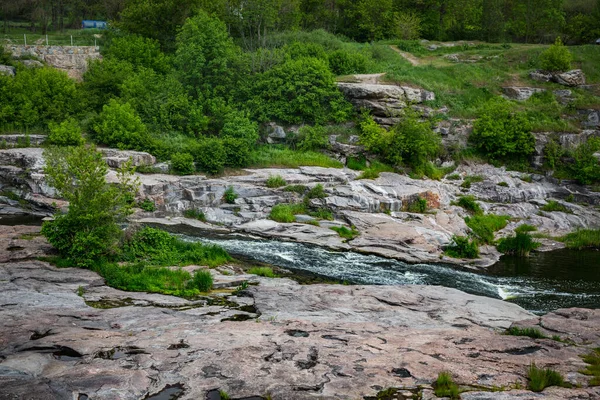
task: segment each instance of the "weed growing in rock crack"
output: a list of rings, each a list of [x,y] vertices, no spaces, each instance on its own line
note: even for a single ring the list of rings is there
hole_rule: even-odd
[[[523,175],[519,178],[523,181],[528,183],[532,183],[533,181],[533,179],[531,175]]]
[[[411,213],[425,213],[427,210],[427,200],[419,196],[417,198],[410,201],[406,206],[406,211],[410,212]]]
[[[595,349],[588,354],[582,356],[583,361],[587,364],[586,368],[579,372],[585,375],[593,376],[589,383],[590,386],[600,386],[600,347]]]
[[[269,218],[275,221],[285,223],[291,223],[296,221],[295,214],[302,214],[306,212],[306,206],[302,203],[298,203],[296,204],[278,204],[273,207],[269,215]]]
[[[539,329],[533,328],[522,328],[513,326],[508,329],[505,332],[506,335],[519,336],[524,336],[536,339],[540,339],[547,338]]]
[[[195,270],[192,280],[188,284],[188,288],[193,289],[197,289],[201,292],[207,292],[211,290],[213,285],[213,279],[212,275],[210,271],[204,270]]]
[[[467,188],[465,189],[471,188],[472,183],[478,183],[483,181],[485,177],[478,175],[471,175],[473,176],[468,176],[464,178],[463,182],[461,185],[462,188]]]
[[[310,199],[322,199],[326,197],[327,197],[327,195],[324,190],[324,188],[321,184],[317,184],[316,186],[309,190],[305,197],[305,198]]]
[[[573,213],[570,209],[554,200],[551,200],[541,208],[542,211],[549,212],[558,212]]]
[[[537,227],[527,224],[521,224],[523,225],[519,225],[515,230],[516,233],[525,233],[537,231]]]
[[[202,210],[194,209],[188,209],[183,212],[184,217],[192,219],[196,219],[202,221],[202,222],[206,222],[206,217],[203,211]]]
[[[156,208],[155,202],[148,198],[145,198],[145,199],[139,202],[138,203],[138,207],[145,211],[149,212],[153,212],[157,209]]]
[[[292,192],[297,193],[300,195],[304,195],[305,193],[308,189],[306,186],[302,185],[287,185],[283,190],[287,192]]]
[[[447,174],[446,179],[451,180],[460,180],[461,178],[461,176],[459,174],[455,173],[449,175],[448,176]]]
[[[451,399],[460,399],[460,392],[457,384],[453,380],[452,375],[448,372],[440,372],[436,380],[433,385],[435,395],[439,397],[448,397]]]
[[[454,235],[452,239],[452,243],[445,249],[444,253],[450,257],[455,258],[461,258],[474,259],[479,257],[479,250],[476,241],[471,240],[467,237]]]
[[[536,392],[541,392],[545,388],[551,386],[558,386],[567,387],[569,386],[564,380],[563,376],[558,372],[554,370],[549,368],[543,369],[537,367],[535,363],[532,363],[528,369],[527,376],[529,381],[528,386],[529,390]]]
[[[233,295],[237,295],[248,288],[248,286],[249,286],[247,281],[243,281],[232,293]]]
[[[472,230],[478,241],[482,244],[494,244],[494,233],[504,228],[507,224],[510,217],[505,215],[487,214],[489,215],[477,215],[465,218],[465,222],[470,229]]]
[[[270,188],[278,188],[284,186],[287,184],[285,180],[279,175],[272,176],[272,175],[267,179],[266,184],[266,186]]]
[[[341,226],[339,227],[332,227],[329,229],[333,230],[338,233],[339,236],[347,240],[351,240],[355,238],[355,237],[359,235],[359,233],[354,226],[349,229],[347,227]]]
[[[236,199],[238,198],[238,194],[233,190],[235,189],[231,186],[225,190],[223,197],[223,199],[226,203],[230,204],[234,204]]]
[[[227,392],[223,390],[219,390],[219,392],[220,400],[230,400],[230,398],[231,398]]]
[[[496,185],[499,186],[503,187],[507,187],[509,186],[507,182],[501,181],[503,182],[500,182]]]
[[[271,278],[276,278],[277,276],[272,269],[273,268],[267,267],[253,267],[248,270],[249,275],[250,274],[257,275],[259,276]]]
[[[85,294],[85,289],[81,286],[79,286],[77,290],[77,294],[79,297],[83,297],[84,292]]]
[[[457,200],[451,203],[452,205],[456,205],[461,207],[471,213],[477,215],[481,215],[483,212],[480,205],[476,202],[476,198],[471,195],[466,196],[462,196]]]

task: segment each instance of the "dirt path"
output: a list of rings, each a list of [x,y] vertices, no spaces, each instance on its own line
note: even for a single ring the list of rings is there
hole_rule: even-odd
[[[376,74],[361,74],[353,75],[353,78],[356,79],[357,83],[374,84],[380,84],[381,82],[380,83],[381,78],[386,74],[384,73],[378,73]]]
[[[420,65],[420,62],[418,58],[409,53],[401,51],[398,47],[394,45],[390,45],[390,49],[391,48],[400,55],[404,58],[411,63],[412,66],[416,66]]]

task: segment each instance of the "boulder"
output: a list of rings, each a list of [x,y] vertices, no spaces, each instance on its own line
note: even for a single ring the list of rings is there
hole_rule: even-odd
[[[280,143],[284,142],[287,136],[286,132],[283,127],[280,126],[273,122],[270,122],[265,125],[265,132],[267,136],[267,141],[269,144]]]
[[[133,151],[128,150],[126,151],[114,149],[98,149],[104,154],[104,158],[110,168],[121,168],[125,163],[131,159],[133,166],[153,166],[156,162],[156,158],[150,154],[145,152]]]
[[[16,75],[16,71],[15,67],[4,65],[0,65],[0,74],[7,75],[13,77]]]
[[[536,93],[546,92],[546,90],[541,88],[525,87],[516,87],[503,87],[502,89],[505,96],[509,99],[519,101],[523,101],[527,100]]]
[[[531,79],[536,81],[543,82],[548,82],[553,79],[552,78],[552,74],[548,72],[539,70],[535,70],[537,71],[531,71],[529,75]]]
[[[578,69],[562,73],[553,74],[553,81],[559,84],[567,86],[575,87],[586,84],[586,79],[584,74],[582,70]]]

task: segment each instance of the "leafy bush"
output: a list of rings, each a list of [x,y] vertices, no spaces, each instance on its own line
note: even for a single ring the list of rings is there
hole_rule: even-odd
[[[60,196],[70,203],[66,214],[59,210],[52,221],[45,222],[42,228],[42,233],[57,250],[62,257],[72,259],[76,264],[89,267],[97,260],[114,255],[117,251],[117,245],[122,233],[119,225],[131,211],[131,201],[138,185],[132,179],[132,167],[126,166],[119,173],[120,185],[109,185],[104,178],[108,170],[102,155],[93,148],[81,147],[62,148],[50,147],[43,152],[46,163],[44,170],[49,185],[55,188]]]
[[[435,395],[439,397],[448,397],[453,400],[460,399],[460,394],[458,386],[453,380],[451,374],[448,372],[441,372],[436,380],[433,385]]]
[[[497,249],[502,253],[519,257],[528,257],[531,251],[534,250],[540,246],[540,243],[535,242],[532,237],[528,233],[520,232],[516,232],[515,236],[511,236],[501,239],[498,244]]]
[[[275,176],[270,175],[266,182],[266,186],[270,188],[278,188],[286,185],[287,184],[285,180],[279,175],[275,175]]]
[[[568,208],[562,204],[555,200],[550,200],[542,207],[541,208],[542,211],[551,212],[564,212],[569,213],[571,212],[569,208]]]
[[[301,214],[306,212],[306,207],[301,203],[299,204],[278,204],[273,207],[268,217],[275,221],[285,223],[290,223],[295,222],[295,214]]]
[[[336,231],[340,237],[350,240],[354,239],[355,237],[359,235],[359,233],[356,229],[355,227],[351,227],[351,229],[346,228],[348,227],[341,226],[339,227],[332,227],[329,229]]]
[[[112,58],[128,62],[136,68],[149,68],[155,71],[163,74],[169,71],[171,67],[171,63],[169,59],[165,54],[161,52],[159,43],[155,40],[137,35],[128,35],[126,36],[111,38],[109,45],[103,51],[103,55],[107,60]]]
[[[574,232],[568,234],[562,238],[562,239],[568,248],[580,249],[587,248],[600,248],[600,229],[581,229]]]
[[[313,150],[325,149],[329,147],[329,141],[324,128],[320,126],[316,125],[317,126],[303,126],[299,131],[297,148],[302,151],[309,151]]]
[[[427,209],[427,200],[423,198],[419,197],[416,198],[411,200],[406,206],[406,211],[413,213],[425,213]]]
[[[367,71],[367,58],[360,53],[347,51],[348,50],[336,50],[328,55],[329,66],[332,72],[336,75],[363,74]]]
[[[556,371],[549,368],[544,369],[538,368],[533,362],[528,369],[527,377],[529,381],[528,386],[529,390],[536,392],[541,392],[545,388],[551,386],[565,386],[564,379],[560,373]]]
[[[573,56],[566,46],[564,46],[560,37],[557,37],[556,42],[546,50],[540,54],[539,58],[540,66],[543,70],[550,71],[566,71],[570,69]]]
[[[343,122],[350,116],[352,109],[351,105],[346,101],[334,82],[333,76],[324,61],[313,58],[303,58],[296,60],[291,60],[264,73],[257,75],[250,89],[252,96],[248,104],[258,120],[262,122],[275,119],[283,122],[295,124],[300,123],[323,123],[331,121]]]
[[[178,174],[183,175],[188,175],[193,174],[195,170],[194,163],[194,159],[192,155],[188,153],[176,153],[171,156],[171,169]]]
[[[96,60],[90,62],[87,70],[84,75],[84,81],[82,87],[85,98],[85,103],[88,108],[99,112],[105,104],[106,105],[110,99],[114,99],[121,96],[121,89],[124,82],[134,74],[134,67],[128,62],[116,59],[106,59],[104,60]]]
[[[457,205],[472,213],[476,215],[481,215],[483,212],[480,206],[476,201],[475,197],[471,195],[466,196],[462,196],[456,201],[451,204]]]
[[[103,107],[103,110],[93,124],[92,129],[95,134],[95,138],[101,143],[111,146],[115,146],[121,149],[144,149],[149,140],[146,127],[129,103],[120,104],[117,100],[111,99],[108,104]]]
[[[140,202],[138,202],[138,207],[145,211],[149,212],[153,212],[157,209],[156,208],[155,202],[148,198],[146,198]]]
[[[58,124],[51,122],[49,124],[49,128],[50,132],[48,136],[48,143],[59,146],[77,146],[82,145],[85,141],[82,135],[82,131],[77,120],[70,118]]]
[[[317,199],[315,198],[322,199],[328,196],[327,195],[324,190],[324,188],[322,184],[318,184],[314,186],[314,187],[310,189],[306,195],[307,200],[308,199]]]
[[[449,256],[455,258],[463,258],[474,259],[479,257],[479,250],[476,242],[471,240],[467,237],[454,235],[452,239],[452,244],[445,248],[445,253]]]
[[[183,212],[184,217],[199,220],[203,222],[206,222],[206,218],[204,213],[202,210],[194,209],[188,209]]]
[[[195,270],[192,280],[188,283],[188,287],[191,288],[197,289],[201,292],[208,292],[212,289],[213,283],[213,277],[209,270],[202,269],[200,270]]]
[[[488,157],[492,160],[513,159],[523,159],[529,157],[535,150],[535,140],[531,132],[531,126],[528,120],[523,114],[517,113],[512,113],[508,101],[502,99],[488,101],[481,111],[479,119],[475,122],[473,131],[469,138],[470,141],[481,154]]]
[[[600,164],[598,160],[594,155],[600,148],[600,139],[596,138],[590,138],[587,142],[580,144],[570,153],[574,160],[573,164],[571,166],[573,177],[579,182],[583,184],[589,184],[600,181]]]
[[[223,200],[227,203],[230,204],[234,204],[236,199],[238,198],[238,194],[237,194],[232,186],[229,186],[225,191],[223,196]]]
[[[253,267],[248,270],[249,275],[250,274],[257,275],[259,276],[271,278],[276,278],[277,276],[272,269],[273,268],[267,267]]]
[[[314,58],[326,61],[328,57],[323,46],[317,43],[295,41],[290,44],[286,45],[283,49],[286,55],[289,60],[296,60],[309,57],[310,58]]]
[[[515,336],[524,336],[536,339],[540,339],[547,338],[539,329],[533,328],[523,328],[512,326],[506,330],[505,334]]]
[[[465,221],[467,225],[473,232],[480,243],[485,244],[490,244],[494,243],[494,232],[503,229],[507,224],[510,217],[505,215],[487,214],[489,215],[478,215],[471,217],[466,217]]]
[[[564,154],[564,151],[560,143],[556,139],[551,139],[544,148],[544,156],[545,162],[548,168],[552,170],[556,169],[560,165],[561,159]]]
[[[212,174],[216,174],[222,172],[226,163],[227,153],[223,141],[217,138],[208,137],[203,139],[193,148],[192,153],[196,162],[198,169]]]
[[[255,145],[259,137],[257,124],[249,119],[244,113],[234,111],[227,114],[225,118],[223,127],[220,134],[224,138],[223,142],[226,154],[226,164],[233,167],[245,167],[250,163],[251,157],[251,152]]]

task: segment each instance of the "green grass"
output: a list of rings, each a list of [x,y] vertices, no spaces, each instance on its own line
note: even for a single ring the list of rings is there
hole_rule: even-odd
[[[479,175],[474,175],[472,176],[466,176],[463,181],[461,185],[462,188],[470,188],[473,183],[478,183],[483,181],[484,179],[485,178]]]
[[[249,275],[250,274],[257,275],[259,276],[271,278],[276,278],[277,276],[272,269],[273,268],[267,267],[253,267],[248,270]]]
[[[150,199],[146,198],[145,199],[139,202],[138,203],[138,207],[145,211],[149,212],[153,212],[156,210],[156,206],[154,202]]]
[[[386,164],[382,163],[378,161],[372,161],[369,167],[365,167],[362,171],[361,175],[356,179],[375,179],[379,178],[381,172],[394,172],[394,168]]]
[[[414,213],[425,213],[427,210],[427,200],[418,196],[417,198],[413,199],[412,199],[405,205],[405,209],[407,212]]]
[[[541,210],[547,212],[562,212],[571,213],[570,209],[555,200],[552,200],[547,202],[542,208],[541,206]]]
[[[494,233],[504,228],[507,224],[510,217],[505,215],[487,214],[489,215],[477,215],[470,217],[466,217],[465,221],[467,225],[473,232],[481,244],[494,244]]]
[[[236,199],[238,198],[238,194],[237,194],[232,186],[229,186],[225,191],[223,196],[223,200],[227,203],[230,204],[234,204]]]
[[[305,152],[290,149],[285,147],[275,146],[260,146],[251,154],[250,161],[250,167],[259,168],[279,167],[296,168],[302,166],[316,166],[330,168],[342,168],[344,164],[321,153],[309,151]]]
[[[347,229],[349,228],[342,226],[340,227],[331,227],[330,229],[337,232],[339,236],[345,239],[350,240],[354,239],[355,237],[359,235],[359,232],[357,231],[355,227],[351,227],[351,229]]]
[[[519,336],[524,336],[536,339],[540,339],[547,338],[539,329],[533,328],[522,328],[514,326],[506,330],[505,333],[506,335]]]
[[[558,372],[549,368],[544,369],[538,368],[533,362],[529,368],[527,373],[528,379],[528,386],[529,390],[536,392],[541,392],[545,388],[551,386],[567,386],[562,375]]]
[[[278,188],[287,185],[286,181],[279,175],[271,176],[273,175],[269,176],[269,177],[266,182],[266,186],[270,188]]]
[[[269,218],[275,221],[283,223],[290,223],[295,222],[296,218],[295,217],[296,214],[303,214],[307,212],[306,206],[302,203],[295,204],[278,204],[273,207],[269,215]]]
[[[519,225],[515,230],[515,233],[524,233],[533,232],[537,231],[537,227],[527,224],[521,224],[523,225]]]
[[[479,251],[478,246],[476,241],[471,240],[467,237],[454,235],[452,239],[452,243],[445,249],[444,253],[450,257],[455,258],[459,258],[474,259],[479,257]]]
[[[324,190],[324,188],[322,184],[318,184],[312,188],[306,193],[305,197],[308,199],[322,199],[327,197],[327,195]]]
[[[192,219],[196,219],[202,221],[202,222],[206,222],[206,217],[203,211],[202,210],[194,209],[188,209],[183,212],[184,217]]]
[[[477,202],[475,197],[471,195],[466,196],[462,196],[456,201],[451,203],[454,205],[460,206],[469,212],[475,215],[481,215],[483,212],[480,206]]]
[[[454,382],[452,377],[449,372],[440,372],[436,380],[433,385],[434,389],[434,394],[439,397],[448,397],[453,400],[456,399],[460,399],[460,393],[458,385]]]
[[[460,174],[454,173],[446,176],[446,179],[451,180],[460,180],[461,178]]]
[[[591,248],[600,248],[600,229],[582,229],[568,234],[561,238],[561,239],[565,244],[568,248],[578,249]]]
[[[531,251],[539,247],[541,244],[533,240],[532,236],[527,233],[521,232],[516,232],[515,236],[510,236],[502,239],[498,242],[497,249],[502,253],[519,257],[528,257]]]
[[[292,192],[296,193],[300,195],[304,195],[308,189],[308,187],[304,185],[287,185],[283,190],[287,192]]]
[[[583,375],[593,376],[589,383],[590,386],[600,386],[600,348],[596,348],[588,354],[582,356],[583,361],[587,364],[586,368],[580,371]]]

